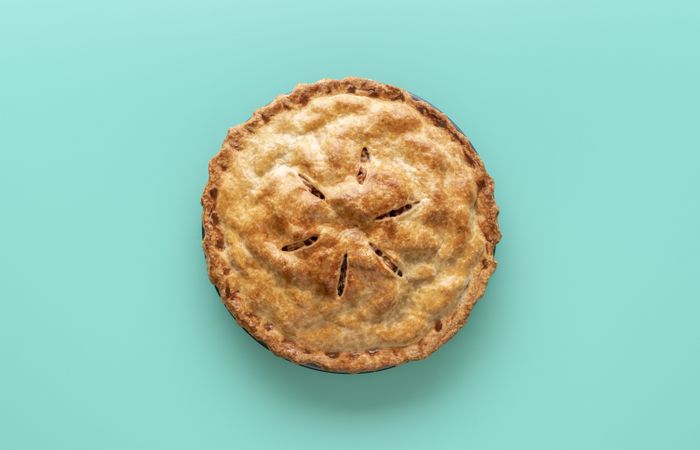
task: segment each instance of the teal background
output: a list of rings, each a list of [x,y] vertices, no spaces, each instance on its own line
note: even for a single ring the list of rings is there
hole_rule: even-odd
[[[466,448],[497,449],[700,449],[700,337],[699,240],[700,5],[693,1],[554,1],[386,2],[240,2],[93,1],[47,2],[4,0],[0,7],[0,449],[322,449]],[[341,376],[304,369],[270,355],[232,322],[207,279],[200,243],[200,194],[207,177],[206,167],[229,128],[299,82],[352,75],[369,77],[406,88],[439,106],[471,137],[495,180],[504,238],[498,249],[499,268],[466,327],[429,359],[371,375]]]

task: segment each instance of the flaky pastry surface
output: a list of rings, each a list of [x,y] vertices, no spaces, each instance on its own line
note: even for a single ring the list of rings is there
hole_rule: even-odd
[[[492,181],[468,139],[437,109],[400,89],[366,79],[352,78],[299,85],[293,92],[258,110],[249,121],[230,130],[219,153],[209,162],[209,181],[202,196],[205,251],[210,278],[221,294],[223,302],[241,326],[277,354],[298,363],[331,371],[350,372],[370,371],[425,357],[451,337],[465,322],[496,266],[493,249],[500,238]]]

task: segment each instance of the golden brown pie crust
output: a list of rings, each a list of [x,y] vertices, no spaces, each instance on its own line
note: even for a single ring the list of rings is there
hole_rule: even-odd
[[[209,163],[209,180],[202,197],[204,237],[203,242],[209,275],[228,310],[242,327],[276,354],[297,363],[334,372],[366,372],[424,358],[453,336],[466,321],[496,267],[493,250],[500,239],[493,182],[472,145],[442,112],[398,88],[366,79],[350,78],[302,84],[254,113],[249,121],[230,129],[219,153]]]

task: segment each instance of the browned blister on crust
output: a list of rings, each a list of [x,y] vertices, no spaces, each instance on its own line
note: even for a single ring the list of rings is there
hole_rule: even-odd
[[[276,354],[297,363],[330,371],[354,373],[375,370],[426,357],[454,335],[465,322],[496,267],[493,250],[500,239],[492,180],[472,145],[442,112],[398,88],[366,79],[350,78],[303,84],[254,113],[249,121],[230,129],[220,151],[209,163],[209,180],[202,196],[205,253],[209,275],[224,303],[239,324]]]

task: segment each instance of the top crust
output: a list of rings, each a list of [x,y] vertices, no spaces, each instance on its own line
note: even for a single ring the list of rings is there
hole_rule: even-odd
[[[255,112],[249,121],[230,129],[219,153],[209,163],[209,181],[202,196],[204,236],[203,242],[209,275],[228,310],[244,329],[278,355],[300,364],[329,371],[350,373],[372,371],[426,357],[454,335],[465,322],[496,267],[493,250],[500,239],[492,181],[472,145],[441,111],[398,88],[366,79],[348,78],[301,85]]]

